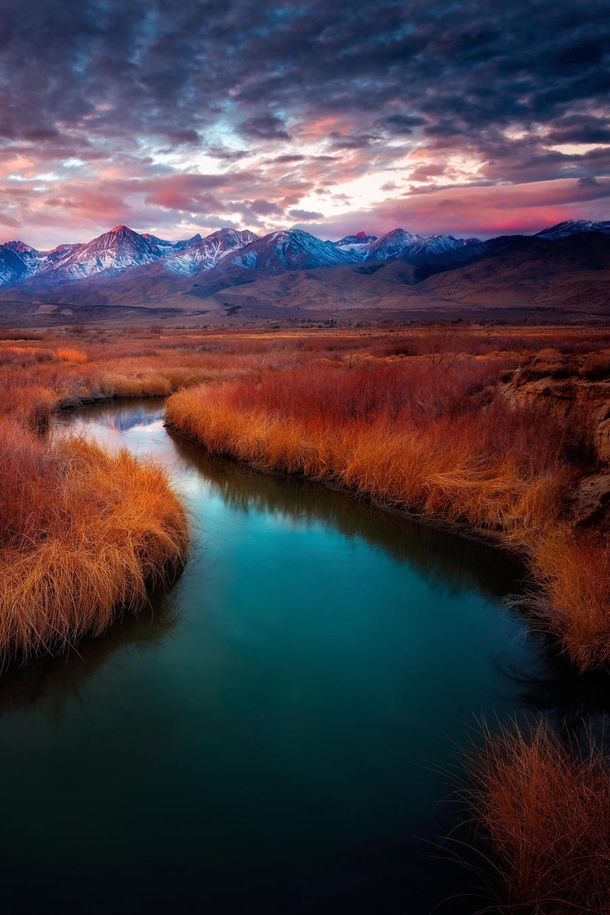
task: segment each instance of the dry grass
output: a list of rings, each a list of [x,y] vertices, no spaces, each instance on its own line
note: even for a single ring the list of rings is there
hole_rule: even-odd
[[[70,347],[64,347],[66,346],[57,348],[57,358],[62,361],[80,364],[87,362],[89,356],[81,350]]]
[[[57,651],[86,634],[101,635],[119,611],[138,612],[145,604],[149,589],[167,580],[178,567],[187,549],[188,527],[183,508],[159,469],[138,461],[125,451],[113,456],[82,440],[71,439],[49,447],[4,419],[0,429],[3,445],[0,461],[4,490],[0,513],[0,661],[4,664],[12,658],[22,659],[42,651]]]
[[[331,360],[326,356],[251,378],[186,390],[169,399],[167,421],[214,452],[226,453],[259,466],[328,481],[385,505],[421,514],[442,524],[463,525],[497,539],[526,558],[542,588],[535,607],[543,626],[559,635],[573,660],[582,667],[605,662],[610,656],[609,548],[602,537],[582,539],[564,523],[564,508],[575,482],[591,462],[590,430],[581,412],[558,412],[537,403],[510,407],[500,392],[500,378],[516,363],[505,354],[474,356],[437,354],[435,359],[423,355],[404,359]]]
[[[589,532],[577,534],[565,526],[549,532],[538,544],[532,555],[532,564],[536,578],[543,586],[541,590],[531,596],[530,607],[567,646],[571,659],[582,669],[607,663],[610,655],[610,550],[602,535]]]
[[[212,448],[257,464],[330,481],[381,503],[419,513],[445,524],[466,525],[525,554],[545,591],[536,604],[542,620],[565,640],[572,657],[583,667],[606,659],[610,654],[608,607],[608,556],[603,540],[579,540],[563,523],[563,505],[584,464],[590,461],[579,420],[528,406],[510,409],[498,394],[499,382],[520,366],[543,375],[553,365],[560,374],[576,359],[581,378],[604,378],[608,331],[583,328],[494,329],[459,326],[393,330],[228,332],[92,329],[82,327],[20,339],[15,333],[0,341],[0,417],[12,422],[3,440],[15,443],[20,435],[42,454],[40,500],[31,509],[33,543],[45,543],[46,505],[59,504],[68,479],[50,473],[56,464],[42,438],[53,410],[111,397],[163,396],[180,392],[170,402],[170,421]],[[5,489],[19,489],[16,462],[4,470]],[[24,512],[13,500],[6,519]],[[0,554],[12,521],[0,530]],[[6,594],[16,582],[7,576]],[[30,466],[23,446],[23,468]]]
[[[86,634],[101,635],[118,613],[139,611],[153,585],[167,580],[180,564],[187,548],[187,524],[183,509],[160,471],[123,453],[112,457],[79,439],[51,445],[44,434],[52,410],[102,398],[172,395],[167,409],[170,422],[211,449],[263,466],[324,480],[385,505],[416,512],[444,524],[465,525],[516,550],[528,560],[539,585],[533,605],[543,627],[559,635],[570,657],[582,668],[610,659],[610,554],[601,533],[577,534],[566,522],[565,508],[575,483],[593,465],[585,414],[507,403],[500,384],[518,368],[536,378],[577,376],[595,382],[610,376],[610,334],[598,329],[423,328],[397,333],[387,331],[244,333],[91,330],[80,326],[71,333],[52,332],[26,340],[15,334],[0,339],[0,464],[3,497],[0,501],[0,665],[45,651],[58,651]],[[566,750],[544,725],[524,735],[515,730],[488,738],[472,765],[476,783],[469,802],[487,832],[502,890],[499,911],[512,915],[568,915],[572,912],[608,913],[610,816],[608,769],[599,753],[584,757]]]
[[[517,727],[506,728],[494,737],[485,729],[483,748],[471,755],[469,767],[475,784],[465,797],[487,839],[495,871],[492,889],[499,903],[492,910],[511,915],[565,915],[580,913],[607,915],[610,904],[610,770],[607,759],[592,745],[585,751],[565,747],[544,721],[523,734]]]

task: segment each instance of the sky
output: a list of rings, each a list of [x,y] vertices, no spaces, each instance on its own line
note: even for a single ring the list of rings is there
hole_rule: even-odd
[[[174,240],[228,226],[262,233],[295,226],[331,240],[362,229],[378,235],[399,226],[424,235],[440,233],[485,237],[511,232],[534,232],[567,218],[608,219],[610,191],[610,18],[607,0],[281,0],[179,0],[2,0],[0,7],[0,241],[21,239],[40,249],[91,238],[119,224]]]

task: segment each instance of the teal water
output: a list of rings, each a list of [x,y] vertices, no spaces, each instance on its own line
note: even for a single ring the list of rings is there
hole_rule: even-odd
[[[55,435],[73,430],[165,463],[192,512],[196,542],[183,576],[138,621],[127,620],[58,661],[49,659],[0,679],[0,806],[4,826],[0,846],[4,911],[266,913],[427,913],[449,896],[467,891],[467,879],[430,843],[455,825],[456,807],[443,802],[454,788],[448,771],[479,715],[500,722],[534,702],[520,673],[537,667],[539,650],[520,621],[502,606],[503,596],[519,589],[519,573],[492,550],[397,518],[313,484],[261,474],[232,462],[209,458],[162,427],[162,403],[99,407],[58,420]],[[476,912],[481,901],[463,897],[440,905],[438,913]]]

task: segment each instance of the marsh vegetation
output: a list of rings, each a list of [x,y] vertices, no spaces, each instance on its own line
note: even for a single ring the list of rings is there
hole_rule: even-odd
[[[554,640],[554,649],[578,671],[606,667],[610,654],[610,566],[606,504],[607,453],[600,444],[610,381],[610,334],[592,328],[497,328],[444,326],[389,330],[234,331],[69,329],[22,338],[12,333],[0,341],[0,371],[3,498],[0,519],[0,647],[3,663],[61,650],[86,635],[101,635],[120,612],[141,612],[153,587],[169,580],[181,566],[189,544],[186,513],[162,469],[122,452],[111,453],[79,437],[54,439],[45,434],[52,413],[112,398],[171,396],[167,410],[169,424],[213,453],[230,455],[261,468],[324,482],[367,501],[487,540],[519,558],[529,569],[528,596],[520,602],[532,627]],[[601,749],[572,751],[545,725],[527,730],[487,734],[473,768],[476,789],[469,796],[498,868],[499,897],[507,912],[563,913],[573,900],[586,900],[590,911],[601,911],[608,886],[608,857],[603,848],[594,853],[586,836],[603,833],[608,815],[608,768]],[[593,510],[583,513],[579,506],[591,480],[601,494]],[[543,820],[537,813],[543,798],[553,798]],[[575,863],[568,873],[562,863],[569,857]]]

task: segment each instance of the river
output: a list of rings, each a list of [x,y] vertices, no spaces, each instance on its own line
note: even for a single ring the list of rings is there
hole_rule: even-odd
[[[363,915],[447,913],[473,913],[485,903],[465,896],[470,876],[437,850],[437,839],[456,825],[457,805],[444,802],[455,788],[453,768],[480,715],[495,723],[539,706],[555,707],[556,674],[542,674],[542,648],[502,600],[520,588],[520,572],[492,549],[398,518],[312,483],[270,475],[209,456],[163,429],[163,402],[148,401],[91,408],[56,420],[54,434],[82,433],[111,447],[123,446],[164,463],[193,514],[194,546],[184,573],[139,619],[119,622],[104,638],[84,642],[64,658],[45,660],[0,678],[0,781],[2,892],[4,912],[176,912]]]

